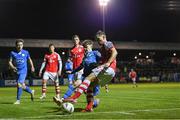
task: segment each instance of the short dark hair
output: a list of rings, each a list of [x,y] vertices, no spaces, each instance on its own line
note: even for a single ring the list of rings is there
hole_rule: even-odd
[[[88,39],[86,40],[84,40],[82,44],[85,48],[87,45],[93,45],[93,41]]]
[[[72,38],[73,39],[77,37],[78,38],[80,37],[77,35],[73,35]]]
[[[106,36],[105,32],[104,32],[100,30],[96,33],[96,36],[102,36],[102,35]]]
[[[52,46],[56,47],[53,45],[55,44],[50,43],[52,44],[49,44],[49,48]]]
[[[15,45],[16,43],[16,45],[20,42],[24,43],[24,40],[22,39],[16,39]]]

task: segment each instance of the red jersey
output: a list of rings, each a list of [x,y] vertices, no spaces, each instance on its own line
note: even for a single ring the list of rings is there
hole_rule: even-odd
[[[59,61],[61,61],[61,58],[59,54],[55,52],[51,54],[46,54],[44,58],[44,62],[46,62],[46,66],[45,71],[52,72],[57,72],[58,70]]]
[[[109,59],[111,57],[112,49],[113,47],[114,49],[114,46],[112,42],[108,41],[104,43],[104,46],[103,44],[100,50],[101,54],[101,60],[102,64],[106,63]],[[116,60],[117,59],[113,60],[109,67],[111,67],[115,72],[116,68]]]
[[[132,78],[136,78],[136,73],[137,72],[133,71],[129,73],[129,77]]]
[[[73,47],[70,52],[73,64],[73,69],[75,69],[80,66],[80,65],[82,62],[84,55],[84,47],[81,45],[77,46],[79,47]]]

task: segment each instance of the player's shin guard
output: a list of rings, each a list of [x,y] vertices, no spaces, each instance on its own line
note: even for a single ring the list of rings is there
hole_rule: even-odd
[[[26,86],[25,87],[24,91],[25,91],[31,94],[32,92],[33,91],[29,88],[31,87]]]
[[[47,88],[45,80],[43,80],[42,83],[42,95],[45,96],[46,94]]]
[[[20,100],[22,93],[23,90],[21,86],[17,85],[17,100]]]
[[[55,82],[55,86],[56,96],[58,98],[60,98],[60,91],[59,82]]]
[[[69,84],[68,89],[64,95],[63,98],[65,99],[71,96],[73,93],[75,89],[72,84]]]
[[[88,86],[89,88],[90,82],[90,81],[86,79],[82,82],[82,83],[77,89],[77,90],[73,96],[70,98],[75,99],[79,98],[82,93],[86,90],[87,90]]]

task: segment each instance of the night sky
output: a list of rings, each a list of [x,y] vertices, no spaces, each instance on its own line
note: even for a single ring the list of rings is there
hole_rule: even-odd
[[[93,39],[95,34],[97,30],[102,29],[102,11],[99,5],[99,0],[0,0],[0,38],[30,38],[53,39],[71,39],[72,34],[78,34],[83,39],[89,38]],[[106,10],[106,32],[109,39],[116,41],[131,41],[154,42],[180,42],[180,4],[179,0],[110,0]]]

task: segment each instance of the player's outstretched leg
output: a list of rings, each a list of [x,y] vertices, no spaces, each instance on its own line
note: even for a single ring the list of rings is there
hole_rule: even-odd
[[[77,90],[73,96],[69,98],[65,99],[64,98],[64,102],[70,102],[75,103],[76,99],[79,98],[84,91],[87,90],[88,86],[89,88],[90,82],[88,79],[85,79],[82,83],[77,89]]]
[[[75,103],[77,98],[79,98],[82,94],[83,92],[87,90],[92,80],[93,82],[96,78],[97,77],[93,74],[95,73],[92,73],[85,78],[85,79],[80,85],[77,89],[77,90],[73,96],[69,98],[62,100],[65,102],[70,102]]]
[[[68,86],[68,90],[66,92],[63,97],[65,99],[70,97],[74,92],[75,88],[74,88],[73,84],[69,84]]]
[[[55,96],[54,95],[53,100],[58,106],[61,106],[63,102],[63,99],[58,98]]]
[[[31,90],[30,87],[26,86],[24,82],[23,84],[23,90],[30,94],[31,96],[31,101],[34,101],[34,96],[35,90]]]
[[[85,109],[81,111],[84,112],[92,112],[93,111],[94,99],[93,92],[93,88],[90,86],[87,91],[86,97],[87,101],[87,105]]]
[[[75,87],[73,85],[74,75],[73,74],[69,74],[68,76],[68,80],[69,86],[68,84],[68,89],[65,93],[63,97],[64,99],[68,98],[74,93]]]
[[[93,90],[93,96],[97,96],[99,94],[100,90],[100,86],[99,85],[95,85],[94,89]],[[93,104],[93,108],[95,108],[99,105],[100,101],[100,99],[96,98],[94,98]]]

